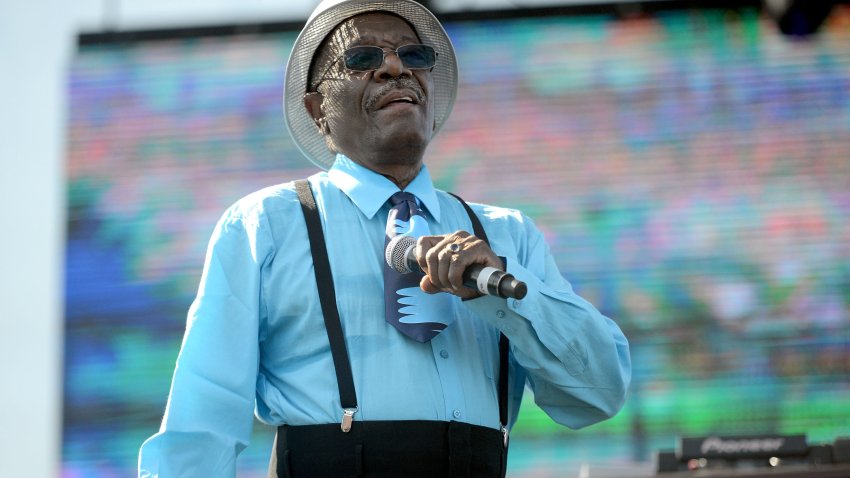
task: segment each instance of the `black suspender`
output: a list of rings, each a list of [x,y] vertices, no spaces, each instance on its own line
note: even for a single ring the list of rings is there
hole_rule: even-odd
[[[509,368],[508,369],[509,344],[509,340],[504,334],[500,333],[499,347],[500,359],[498,390],[498,394],[500,423],[505,440],[504,445],[507,446],[508,403],[507,405]],[[467,203],[459,196],[453,193],[448,192],[453,196],[463,205],[468,214],[473,225],[473,232],[475,236],[481,239],[489,245],[490,244],[485,231],[478,217]]]
[[[343,409],[341,428],[345,433],[350,430],[352,420],[357,408],[357,402],[352,373],[338,312],[332,276],[319,214],[316,205],[312,190],[307,180],[302,179],[295,181],[296,191],[300,200],[307,227],[319,295],[339,388],[340,399]],[[507,443],[508,354],[509,346],[508,339],[500,333],[499,349],[500,353],[500,364],[498,388],[499,414],[506,447]],[[465,208],[472,222],[474,234],[489,244],[486,234],[479,219],[465,201],[456,195],[452,194]]]
[[[343,432],[349,432],[354,414],[358,408],[350,361],[348,355],[335,298],[335,290],[319,214],[312,191],[307,180],[302,179],[295,182],[296,190],[305,218],[323,315],[338,383],[340,399],[343,410],[341,426]]]

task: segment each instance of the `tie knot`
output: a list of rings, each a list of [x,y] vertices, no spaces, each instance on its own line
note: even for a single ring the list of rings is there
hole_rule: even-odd
[[[395,193],[390,197],[390,201],[393,206],[396,206],[405,202],[410,202],[414,204],[416,203],[416,199],[414,195],[408,192],[400,191]]]

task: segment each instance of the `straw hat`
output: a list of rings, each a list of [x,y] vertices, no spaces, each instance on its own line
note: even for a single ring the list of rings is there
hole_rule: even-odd
[[[325,170],[335,161],[335,154],[328,150],[325,140],[304,106],[303,97],[307,90],[307,81],[312,59],[322,41],[334,28],[345,20],[360,13],[379,11],[391,12],[407,20],[414,28],[423,43],[431,46],[438,52],[437,63],[432,73],[434,84],[434,99],[436,128],[435,133],[440,129],[450,114],[457,92],[457,63],[453,46],[442,26],[432,13],[420,4],[410,0],[326,0],[321,2],[313,12],[295,42],[286,68],[283,103],[286,125],[296,144],[309,160]]]

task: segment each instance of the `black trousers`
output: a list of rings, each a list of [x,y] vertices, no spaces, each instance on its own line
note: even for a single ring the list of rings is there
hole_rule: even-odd
[[[342,433],[339,424],[279,427],[270,464],[269,478],[478,478],[501,478],[505,476],[507,453],[502,433],[494,429],[459,422],[427,421],[355,421],[349,433]]]

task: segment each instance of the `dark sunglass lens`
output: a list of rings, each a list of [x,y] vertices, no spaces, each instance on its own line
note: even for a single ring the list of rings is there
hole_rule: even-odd
[[[383,61],[383,51],[381,48],[372,46],[361,46],[348,49],[344,53],[344,59],[345,67],[350,70],[361,71],[373,70],[379,68]]]
[[[402,62],[407,68],[416,69],[425,69],[433,67],[436,61],[436,52],[432,47],[425,45],[407,45],[399,48],[397,53]]]

